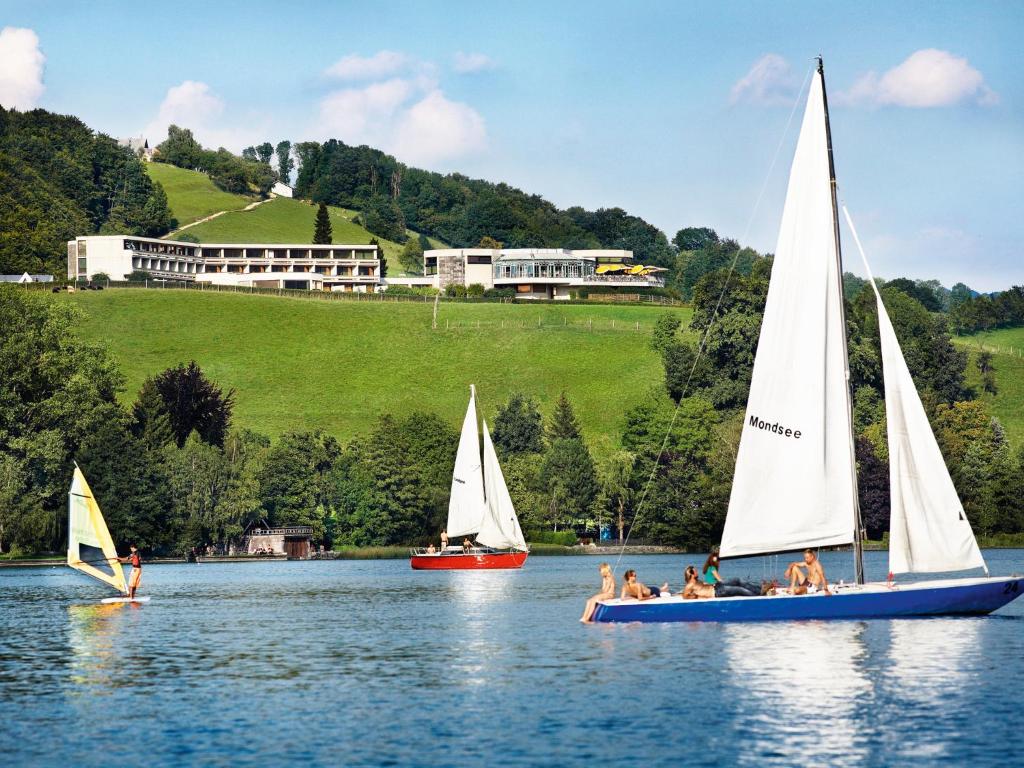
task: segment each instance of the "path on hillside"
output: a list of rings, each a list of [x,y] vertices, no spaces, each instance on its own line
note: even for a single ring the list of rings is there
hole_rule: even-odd
[[[241,212],[250,211],[263,204],[273,199],[276,199],[277,195],[271,194],[268,198],[251,203],[241,209],[222,210],[200,219],[185,225],[164,236],[163,239],[168,239],[177,234],[187,229],[212,220],[227,213],[234,212]]]

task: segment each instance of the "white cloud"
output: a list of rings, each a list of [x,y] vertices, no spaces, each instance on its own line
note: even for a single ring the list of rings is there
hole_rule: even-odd
[[[494,68],[495,64],[492,59],[483,53],[473,52],[468,53],[459,51],[453,55],[453,68],[457,73],[464,74],[469,74],[489,70]]]
[[[409,81],[397,78],[359,88],[351,88],[331,93],[322,100],[320,107],[320,126],[322,131],[340,137],[353,144],[372,143],[373,139],[387,132],[394,121],[396,113],[412,94],[413,86]]]
[[[880,76],[874,71],[865,73],[846,91],[837,95],[840,102],[851,104],[890,105],[917,108],[942,107],[970,100],[985,107],[998,103],[998,95],[987,86],[981,73],[969,64],[966,59],[938,49],[922,49],[912,54],[903,62]]]
[[[325,74],[331,77],[344,80],[375,80],[392,75],[400,71],[408,65],[411,60],[404,54],[387,50],[381,50],[372,56],[364,57],[357,54],[350,54],[343,57],[325,70]]]
[[[448,100],[440,90],[433,90],[404,112],[396,128],[393,139],[394,153],[409,163],[433,166],[445,163],[457,157],[479,153],[486,147],[486,128],[484,118],[467,104]]]
[[[747,102],[764,105],[791,105],[796,96],[798,85],[788,62],[781,56],[769,52],[755,62],[747,74],[733,85],[730,94],[730,103]]]
[[[34,108],[45,87],[43,83],[43,72],[46,59],[39,46],[39,38],[33,30],[24,28],[4,27],[0,32],[0,104],[10,108],[17,108],[23,110]]]
[[[166,138],[168,125],[173,124],[190,129],[198,141],[206,147],[215,149],[223,146],[238,153],[245,146],[262,142],[268,134],[266,119],[240,116],[236,114],[224,120],[225,106],[224,101],[214,93],[207,83],[188,80],[170,88],[161,103],[156,116],[143,128],[143,136],[149,140],[150,146],[154,146]]]
[[[459,158],[478,153],[486,147],[487,137],[484,118],[469,105],[448,99],[438,86],[428,64],[418,68],[419,74],[404,78],[392,78],[363,86],[348,88],[330,93],[321,100],[318,121],[313,133],[322,138],[337,138],[354,145],[367,144],[393,154],[405,163],[437,168]]]

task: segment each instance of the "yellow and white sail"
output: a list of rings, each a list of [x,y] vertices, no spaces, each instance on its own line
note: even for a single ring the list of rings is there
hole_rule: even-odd
[[[117,552],[99,506],[82,472],[76,465],[73,480],[69,492],[68,565],[73,568],[101,581],[127,595],[128,591],[122,567],[117,558]]]

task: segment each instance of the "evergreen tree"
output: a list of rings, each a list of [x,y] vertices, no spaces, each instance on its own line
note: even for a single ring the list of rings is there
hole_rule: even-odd
[[[229,390],[227,394],[206,377],[194,360],[187,366],[180,364],[157,375],[153,380],[153,385],[160,394],[177,446],[183,447],[191,432],[195,430],[203,441],[221,447],[229,427],[234,400],[234,390]]]
[[[587,516],[599,490],[596,470],[590,452],[580,438],[558,438],[553,440],[545,456],[538,480],[549,499],[549,524],[557,531],[560,524],[569,526]]]
[[[571,404],[563,390],[557,401],[546,431],[547,439],[552,443],[561,439],[581,439],[581,430]]]
[[[379,278],[387,278],[388,266],[386,255],[383,248],[377,238],[371,238],[369,244],[377,246],[377,255],[379,263]]]
[[[313,239],[313,244],[331,244],[333,241],[333,233],[328,210],[326,204],[322,202],[319,205],[315,220],[315,225]]]
[[[154,378],[145,381],[132,408],[133,423],[131,429],[134,436],[150,450],[157,450],[174,441],[175,437],[163,399],[156,386]]]
[[[530,452],[539,453],[543,451],[543,434],[542,419],[535,403],[520,393],[514,393],[506,404],[499,409],[493,424],[492,439],[496,449],[502,457],[513,454]]]
[[[291,155],[291,145],[290,141],[284,140],[278,143],[275,149],[278,165],[278,174],[281,181],[286,184],[290,184],[290,176],[291,172],[294,168],[294,161]]]

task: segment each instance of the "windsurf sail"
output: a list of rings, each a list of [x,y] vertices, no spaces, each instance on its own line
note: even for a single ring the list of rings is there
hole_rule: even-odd
[[[99,506],[80,468],[76,465],[69,493],[68,565],[126,594],[128,591],[122,567],[117,558],[117,552]]]

